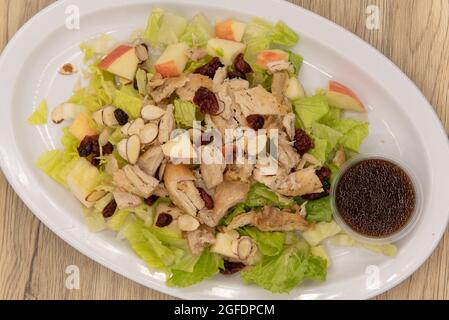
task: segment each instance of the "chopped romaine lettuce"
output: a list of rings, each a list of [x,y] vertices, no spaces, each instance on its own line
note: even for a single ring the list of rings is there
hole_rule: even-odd
[[[130,213],[129,211],[125,210],[120,210],[116,212],[115,212],[113,216],[107,221],[107,227],[111,230],[115,231],[119,231],[123,226],[126,220]]]
[[[296,77],[299,73],[303,63],[303,58],[302,56],[291,51],[288,51],[289,55],[289,62],[293,65],[294,69],[294,74]]]
[[[185,30],[187,26],[187,21],[184,17],[173,14],[168,12],[169,13],[164,14],[162,18],[160,27],[158,33],[158,43],[165,45],[173,44],[178,43],[178,37],[182,35]]]
[[[27,123],[31,125],[43,125],[47,124],[48,116],[48,106],[46,100],[44,99],[35,110],[27,119]]]
[[[314,148],[313,148],[307,152],[315,157],[315,158],[323,164],[326,162],[327,158],[327,152],[326,152],[328,144],[326,140],[311,136],[314,142]]]
[[[232,209],[230,211],[228,215],[223,218],[222,223],[222,224],[227,225],[238,215],[247,211],[245,203],[240,203]]]
[[[59,150],[52,150],[43,153],[36,162],[36,166],[45,173],[58,183],[66,187],[66,179],[71,170],[79,158],[76,154],[74,157],[68,157],[63,151]]]
[[[299,39],[299,38],[296,33],[283,22],[282,21],[278,21],[274,27],[271,37],[273,44],[282,46],[283,47],[287,47],[289,48],[294,46],[298,43]]]
[[[322,118],[329,112],[329,108],[326,96],[321,94],[320,94],[308,97],[294,101],[294,110],[297,116],[297,127],[310,128],[312,124],[318,121]]]
[[[164,9],[158,8],[154,8],[151,12],[147,22],[147,26],[143,34],[143,39],[148,42],[155,48],[158,44],[158,34],[162,23],[162,19],[165,13]]]
[[[306,220],[312,222],[322,222],[320,221],[330,222],[332,219],[332,211],[329,197],[325,197],[317,200],[308,201],[305,206],[307,213]]]
[[[291,207],[294,203],[294,201],[288,198],[283,197],[260,182],[256,182],[256,183],[252,185],[250,190],[244,203],[246,206],[251,208],[270,205],[275,206],[281,208],[287,208]]]
[[[282,232],[265,232],[261,231],[256,228],[252,227],[245,227],[240,231],[245,235],[247,235],[254,239],[257,244],[258,248],[263,255],[268,256],[275,256],[279,254],[283,249],[286,237],[286,233]]]
[[[341,119],[342,111],[342,109],[330,106],[329,107],[329,112],[324,116],[323,116],[319,122],[325,125],[330,126],[336,121]]]
[[[359,121],[354,119],[343,119],[333,122],[332,126],[335,130],[340,131],[344,135],[340,138],[339,143],[340,145],[349,150],[355,152],[359,152],[360,146],[364,140],[368,135],[369,131],[368,127],[368,123]]]
[[[212,27],[206,17],[202,14],[198,14],[191,19],[188,24],[183,34],[179,38],[180,42],[185,42],[191,47],[204,47],[209,39],[213,37],[214,31]]]
[[[320,257],[326,261],[326,267],[329,268],[331,264],[331,261],[326,249],[327,248],[323,245],[319,245],[311,248],[311,253],[315,256],[316,256]]]
[[[326,154],[328,154],[333,151],[336,146],[343,135],[342,133],[332,128],[322,124],[318,123],[314,123],[312,126],[312,135],[315,137],[326,140],[327,144],[326,150]]]
[[[196,71],[199,67],[203,66],[208,63],[209,63],[212,58],[211,56],[207,55],[207,56],[197,61],[190,60],[187,64],[185,69],[184,72],[188,73],[192,73]]]
[[[199,111],[196,105],[188,101],[176,100],[174,102],[174,114],[175,120],[177,124],[177,127],[186,128],[192,128],[195,121],[202,121],[204,117],[202,115]]]
[[[220,269],[224,269],[223,260],[220,256],[209,251],[209,249],[204,250],[199,259],[196,263],[194,267],[192,272],[189,272],[177,270],[172,270],[172,274],[167,281],[167,285],[173,287],[187,287],[198,283],[217,274]]]
[[[309,246],[305,242],[297,240],[283,250],[279,255],[271,257],[265,256],[261,262],[255,266],[242,271],[241,276],[246,283],[254,283],[274,293],[288,293],[306,279],[324,280],[327,273],[325,260],[319,257],[311,255]]]
[[[136,73],[136,79],[138,90],[138,91],[141,95],[145,96],[147,92],[146,85],[147,87],[147,75],[146,71],[142,69],[138,69]]]
[[[137,91],[132,88],[128,86],[123,86],[118,90],[114,90],[113,105],[121,109],[127,113],[131,118],[135,119],[141,116],[140,115],[141,109],[143,105],[143,100],[140,96]]]
[[[101,212],[96,210],[83,208],[84,215],[86,223],[90,232],[98,232],[102,231],[107,228],[106,227],[106,222]]]

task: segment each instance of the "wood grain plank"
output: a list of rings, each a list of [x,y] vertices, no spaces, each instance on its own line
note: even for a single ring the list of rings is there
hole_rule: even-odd
[[[146,288],[114,273],[79,253],[59,238],[37,220],[17,196],[0,172],[0,299],[167,299],[171,297]],[[449,70],[448,66],[449,56],[449,0],[296,0],[292,2],[327,18],[349,30],[371,44],[395,63],[415,82],[432,105],[449,133]],[[449,230],[444,238],[426,263],[411,277],[395,288],[377,297],[377,299],[449,299],[449,253]],[[0,0],[0,51],[21,25],[37,12],[54,0]],[[69,290],[65,288],[65,268],[70,265],[80,266],[80,290]],[[381,16],[381,28],[377,30],[368,30],[365,26],[367,5],[379,5]]]

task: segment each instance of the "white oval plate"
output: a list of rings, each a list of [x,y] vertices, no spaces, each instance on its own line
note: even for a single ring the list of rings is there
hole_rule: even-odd
[[[70,1],[57,1],[34,17],[16,34],[2,54],[0,65],[0,94],[3,114],[0,118],[0,148],[2,169],[15,190],[37,217],[59,236],[82,253],[120,274],[149,287],[177,297],[203,299],[223,298],[244,299],[365,299],[381,293],[396,285],[409,276],[426,260],[438,243],[447,225],[449,210],[449,154],[447,137],[432,108],[417,88],[395,65],[366,43],[333,23],[299,7],[280,1],[234,0],[230,1],[204,0],[157,2],[146,0],[84,0]],[[163,274],[149,270],[131,251],[127,245],[116,240],[110,232],[95,234],[87,232],[79,205],[72,195],[36,169],[33,163],[40,153],[59,146],[60,127],[52,124],[35,128],[26,124],[26,119],[42,98],[47,98],[50,108],[70,97],[76,77],[63,77],[57,73],[59,66],[70,61],[81,64],[81,56],[78,45],[90,37],[107,32],[124,41],[134,29],[144,27],[153,3],[187,16],[203,11],[211,20],[232,17],[245,20],[254,15],[274,21],[281,19],[299,33],[301,41],[297,49],[306,59],[300,76],[308,92],[313,93],[316,88],[324,86],[331,76],[354,89],[369,109],[370,133],[362,151],[391,155],[400,158],[414,170],[424,190],[424,214],[417,227],[404,239],[398,243],[398,256],[393,259],[355,248],[335,248],[329,245],[332,261],[327,281],[323,283],[306,282],[288,295],[274,295],[257,287],[244,285],[238,276],[228,277],[220,276],[185,290],[165,287]],[[74,3],[81,12],[81,29],[72,31],[65,28],[66,8]]]

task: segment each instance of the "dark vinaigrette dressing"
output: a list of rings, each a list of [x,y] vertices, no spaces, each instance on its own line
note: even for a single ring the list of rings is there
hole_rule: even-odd
[[[391,235],[403,228],[409,220],[415,208],[416,202],[416,196],[415,189],[411,180],[404,170],[394,163],[380,159],[366,159],[355,164],[344,172],[338,183],[336,190],[335,201],[336,205],[342,219],[355,231],[366,236],[375,237],[383,237]]]

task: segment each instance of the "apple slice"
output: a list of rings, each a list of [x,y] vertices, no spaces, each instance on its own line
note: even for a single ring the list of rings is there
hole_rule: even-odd
[[[110,53],[98,64],[99,68],[100,68],[127,80],[133,80],[140,60],[136,57],[135,47],[127,45],[121,45],[115,49]]]
[[[305,97],[305,91],[303,86],[299,80],[295,77],[291,77],[288,81],[287,86],[287,88],[285,92],[285,95],[288,99],[293,100],[300,99]]]
[[[210,56],[219,57],[222,63],[226,65],[232,65],[236,57],[241,53],[245,52],[246,45],[239,42],[222,39],[217,38],[213,38],[208,41],[207,46],[207,52]]]
[[[245,32],[246,26],[246,24],[241,22],[229,19],[228,20],[222,21],[217,23],[215,27],[215,34],[217,38],[234,41],[238,42],[242,42],[241,41]]]
[[[71,191],[75,196],[82,204],[88,208],[92,207],[95,203],[89,200],[90,196],[94,190],[98,180],[99,174],[99,170],[95,166],[91,165],[89,161],[84,158],[79,158],[67,176],[66,181],[68,186]]]
[[[86,136],[90,136],[98,134],[97,133],[97,131],[91,127],[91,120],[88,115],[84,113],[80,113],[73,123],[69,128],[69,132],[79,140],[82,141]]]
[[[263,69],[267,69],[267,67],[268,63],[276,61],[288,61],[289,59],[289,54],[286,52],[281,50],[275,49],[271,50],[264,50],[259,53],[256,60],[256,64]]]
[[[169,77],[174,77],[178,76],[183,72],[186,65],[188,61],[188,52],[189,48],[187,44],[182,42],[182,43],[168,45],[165,50],[156,62],[154,66],[157,72],[166,78]]]
[[[358,112],[366,112],[366,110],[360,99],[356,96],[354,92],[345,86],[335,81],[331,80],[329,84],[327,95],[328,100],[329,104],[335,107],[343,109],[350,110]]]

